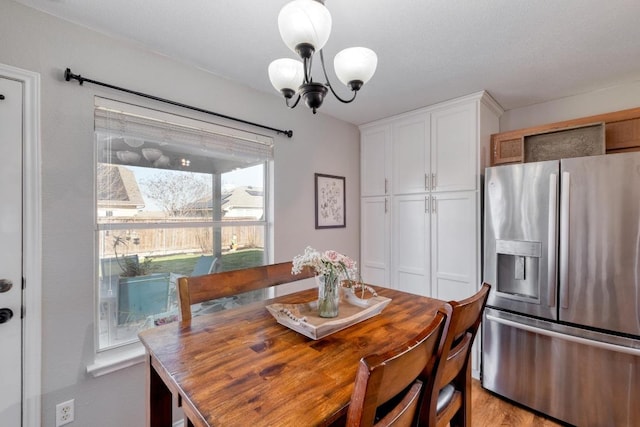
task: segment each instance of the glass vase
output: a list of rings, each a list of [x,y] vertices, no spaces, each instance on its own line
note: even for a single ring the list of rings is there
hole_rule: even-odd
[[[339,283],[338,276],[334,275],[318,275],[316,279],[318,286],[318,316],[325,318],[332,318],[338,316],[339,302]]]

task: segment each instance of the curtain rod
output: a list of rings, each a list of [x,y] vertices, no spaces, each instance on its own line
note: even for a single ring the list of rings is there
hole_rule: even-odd
[[[79,74],[73,74],[69,68],[66,68],[64,76],[66,81],[75,80],[79,81],[79,85],[83,85],[84,82],[87,82],[105,87],[128,93],[180,107],[208,114],[242,123],[253,126],[273,131],[279,134],[283,134],[290,138],[294,135],[292,130],[283,130],[248,121],[207,110],[166,99],[120,87],[88,78],[83,77]]]

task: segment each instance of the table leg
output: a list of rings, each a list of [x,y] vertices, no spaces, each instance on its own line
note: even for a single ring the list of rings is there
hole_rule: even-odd
[[[172,427],[172,394],[166,385],[156,371],[151,362],[151,356],[147,356],[147,408],[146,421],[147,419],[147,427]]]

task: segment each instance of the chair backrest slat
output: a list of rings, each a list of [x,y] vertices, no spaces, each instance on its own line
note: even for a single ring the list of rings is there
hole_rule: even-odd
[[[191,305],[202,302],[236,295],[247,292],[313,277],[315,273],[310,268],[306,268],[299,274],[295,275],[291,274],[292,261],[280,263],[198,276],[184,277],[178,278],[179,298],[181,317],[182,321],[191,319]]]

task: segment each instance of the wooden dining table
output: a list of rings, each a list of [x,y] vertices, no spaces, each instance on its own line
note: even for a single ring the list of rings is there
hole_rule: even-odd
[[[317,298],[317,290],[312,289],[219,312],[197,316],[186,322],[176,322],[140,332],[140,338],[147,351],[147,427],[172,426],[172,402],[174,397],[183,410],[188,424],[198,427],[209,426],[316,426],[331,425],[344,419],[351,398],[358,362],[362,357],[396,348],[417,335],[433,318],[442,301],[386,288],[374,287],[379,295],[392,299],[380,314],[317,340],[313,340],[278,323],[265,307],[274,303],[292,304],[305,303]]]

